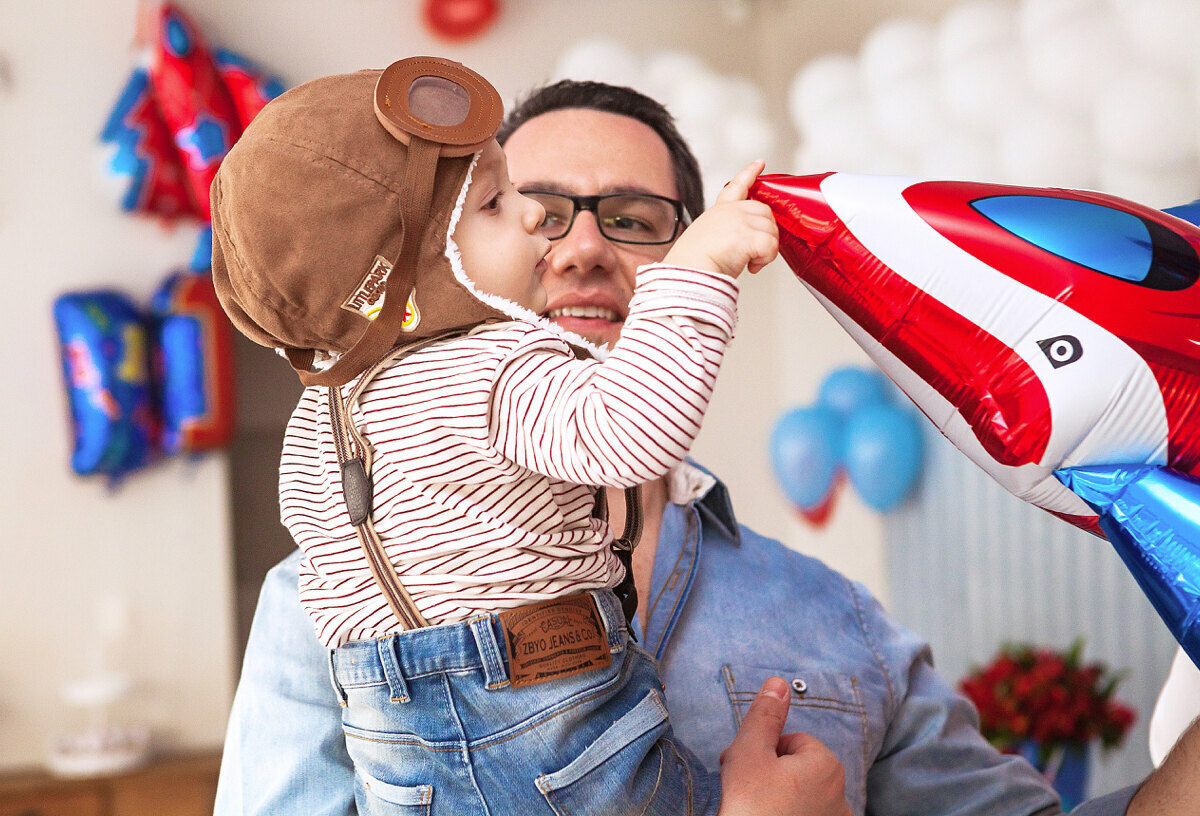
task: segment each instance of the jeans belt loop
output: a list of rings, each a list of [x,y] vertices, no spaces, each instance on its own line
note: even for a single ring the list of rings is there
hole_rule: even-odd
[[[328,663],[329,679],[338,699],[340,707],[346,707],[348,703],[348,698],[336,675],[336,665],[335,658],[336,650],[328,650]]]
[[[392,702],[403,703],[410,702],[410,695],[403,674],[399,657],[400,638],[395,635],[390,635],[376,640],[381,665],[390,690]]]
[[[506,650],[497,639],[497,632],[500,628],[495,614],[471,618],[469,625],[481,659],[486,689],[497,690],[509,686],[509,675],[503,659]]]
[[[625,630],[624,622],[624,615],[621,610],[619,601],[611,590],[599,589],[588,590],[592,596],[603,626],[606,632],[611,653],[619,653],[623,650],[622,635]]]

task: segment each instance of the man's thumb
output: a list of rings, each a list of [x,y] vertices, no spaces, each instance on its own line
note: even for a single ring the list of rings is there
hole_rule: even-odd
[[[769,751],[774,756],[789,711],[790,691],[787,682],[778,677],[771,677],[766,680],[748,710],[728,751],[749,749],[760,752]]]

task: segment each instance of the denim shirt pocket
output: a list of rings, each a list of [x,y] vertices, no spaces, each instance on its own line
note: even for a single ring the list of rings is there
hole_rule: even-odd
[[[779,676],[788,681],[792,688],[789,715],[784,729],[785,733],[804,732],[817,738],[831,750],[842,763],[845,771],[845,795],[852,812],[861,815],[865,810],[866,747],[868,743],[868,719],[857,677],[826,669],[780,668],[765,668],[740,664],[727,664],[722,667],[722,676],[733,712],[735,725],[739,726],[764,681],[771,676]]]

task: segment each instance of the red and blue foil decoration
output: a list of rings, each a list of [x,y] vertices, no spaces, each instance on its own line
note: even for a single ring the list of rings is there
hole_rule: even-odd
[[[888,375],[960,450],[1016,496],[1110,540],[1185,651],[1200,665],[1200,429],[1200,228],[1179,217],[1104,193],[837,173],[810,176],[762,176],[750,193],[773,208],[779,226],[781,254],[799,278]]]
[[[192,453],[225,445],[232,439],[236,410],[232,329],[217,299],[211,276],[205,272],[186,270],[170,275],[154,294],[151,304],[156,342],[158,397],[162,426],[162,447],[167,454]]]
[[[138,66],[131,75],[101,134],[101,141],[115,147],[108,164],[109,172],[123,182],[119,204],[124,211],[151,215],[169,221],[182,217],[199,218],[190,184],[179,161],[173,135],[162,118],[155,99],[148,68]]]
[[[209,221],[209,188],[221,161],[251,120],[265,104],[284,90],[281,80],[267,74],[247,59],[225,50],[210,51],[197,27],[174,6],[165,3],[157,12],[156,41],[145,66],[135,68],[102,131],[101,141],[115,148],[108,167],[125,185],[120,203],[125,211],[152,215],[171,220],[184,216],[205,222]]]
[[[238,115],[239,135],[268,102],[282,94],[286,88],[279,77],[268,74],[259,66],[242,56],[227,50],[218,48],[213,50],[213,58],[215,66],[230,95]]]
[[[69,398],[74,442],[71,466],[78,475],[107,475],[114,480],[147,464],[153,456],[157,431],[149,373],[147,331],[141,313],[127,297],[112,290],[66,293],[55,300],[54,313],[60,343],[63,372]]]
[[[68,368],[68,383],[105,383],[101,386],[71,386],[77,434],[76,471],[119,473],[144,463],[156,447],[170,454],[192,453],[228,444],[232,436],[235,410],[232,327],[216,299],[208,269],[211,262],[209,188],[223,158],[262,107],[285,90],[282,82],[240,55],[221,49],[210,50],[198,28],[176,6],[148,6],[141,22],[151,43],[141,65],[135,68],[103,128],[100,140],[113,148],[108,167],[121,183],[120,207],[127,212],[151,215],[169,221],[188,219],[200,222],[202,227],[190,270],[169,275],[152,298],[150,322],[153,343],[155,411],[149,407],[150,382],[143,382],[148,401],[136,411],[138,418],[123,410],[96,413],[97,406],[122,407],[108,383],[117,377],[118,364],[98,353],[99,346],[64,341],[64,361],[77,361]],[[102,316],[118,308],[115,294],[107,294],[101,299],[78,307],[73,296],[63,296],[61,310],[72,325],[80,323],[77,312]],[[119,456],[107,450],[122,440],[133,440]],[[120,308],[128,321],[138,312],[124,299]]]

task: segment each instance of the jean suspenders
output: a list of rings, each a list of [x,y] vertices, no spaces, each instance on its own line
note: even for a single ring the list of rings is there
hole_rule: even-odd
[[[432,343],[445,339],[450,335],[435,337],[395,350],[363,373],[343,402],[339,386],[328,386],[327,393],[331,422],[340,469],[344,499],[372,575],[394,615],[405,631],[430,626],[400,581],[373,525],[372,447],[352,421],[352,410],[366,387],[382,369],[404,356]],[[626,517],[623,534],[612,542],[612,549],[625,570],[625,579],[613,590],[621,602],[631,634],[633,630],[631,622],[637,607],[637,593],[634,583],[631,562],[632,553],[641,535],[642,523],[640,488],[632,487],[625,490]],[[607,519],[605,491],[597,490],[596,517]]]

